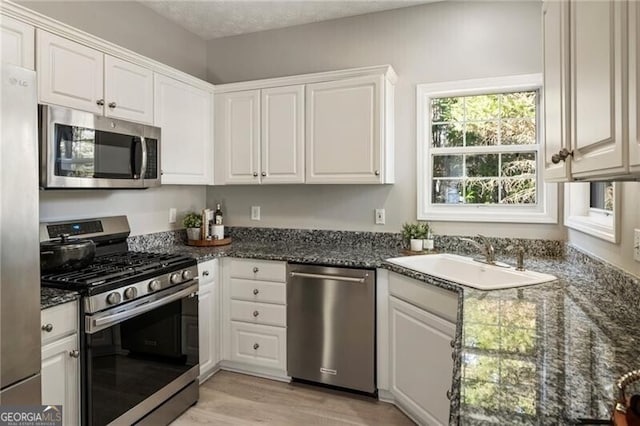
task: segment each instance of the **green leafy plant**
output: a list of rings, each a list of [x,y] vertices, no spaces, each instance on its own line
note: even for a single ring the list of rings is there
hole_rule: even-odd
[[[429,235],[430,227],[428,223],[429,222],[421,222],[416,225],[417,226],[417,230],[418,236],[415,238],[423,239],[427,238]]]
[[[200,228],[202,223],[200,215],[194,212],[189,212],[184,218],[182,222],[183,226],[186,228]]]
[[[410,223],[404,223],[402,226],[402,235],[403,239],[408,240],[420,238],[418,235],[419,235],[419,226],[418,224]]]

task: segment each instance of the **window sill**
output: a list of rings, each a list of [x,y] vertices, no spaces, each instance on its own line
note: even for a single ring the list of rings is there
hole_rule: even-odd
[[[590,216],[568,216],[565,220],[565,226],[570,228],[590,235],[597,238],[613,243],[618,243],[617,233],[615,232],[615,228],[612,217],[611,220],[603,220],[603,219]]]
[[[524,223],[557,224],[558,220],[557,214],[548,212],[542,212],[535,209],[528,210],[522,209],[508,211],[491,206],[474,205],[438,206],[430,205],[428,212],[419,212],[417,220],[465,222],[509,223]]]

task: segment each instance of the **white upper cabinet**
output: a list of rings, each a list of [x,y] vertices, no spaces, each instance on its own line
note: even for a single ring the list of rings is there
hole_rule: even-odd
[[[154,125],[161,128],[161,154],[162,184],[177,184],[208,185],[213,184],[213,93],[160,74],[155,74],[154,107],[155,113]]]
[[[640,106],[639,104],[640,92],[640,5],[635,1],[630,1],[629,6],[629,90],[629,160],[631,171],[640,175]]]
[[[11,64],[33,70],[35,69],[34,63],[35,59],[35,27],[9,17],[2,15],[0,18],[0,33],[1,51],[2,62]]]
[[[381,76],[367,76],[350,79],[311,84],[306,87],[306,116],[307,120],[306,143],[306,183],[380,183],[382,178],[381,149],[381,139],[383,134],[381,101],[383,97],[384,81]]]
[[[552,162],[552,157],[569,145],[569,105],[567,104],[569,92],[568,65],[566,59],[569,51],[568,46],[568,30],[569,8],[567,2],[553,1],[545,1],[543,6],[544,92],[543,98],[545,115],[544,124],[545,156],[545,170],[544,177],[546,181],[566,181],[570,175],[570,161]]]
[[[225,93],[216,96],[216,145],[220,148],[216,156],[219,160],[219,172],[221,176],[220,183],[229,184],[255,184],[260,183],[261,174],[260,167],[260,109],[261,95],[260,90],[249,90],[237,92]]]
[[[153,123],[153,71],[105,54],[105,78],[104,83],[105,115],[110,117],[147,123]]]
[[[590,1],[566,0],[561,2],[546,1],[543,8],[545,94],[545,181],[595,180],[612,179],[621,180],[638,178],[638,153],[636,109],[638,95],[637,84],[637,6],[635,2],[617,1]]]
[[[301,183],[305,182],[304,167],[304,85],[296,85],[261,90],[261,123],[262,127],[261,136],[261,182],[266,183]]]
[[[394,95],[395,73],[391,66],[381,66],[234,83],[216,86],[216,184],[288,184],[301,183],[324,184],[370,184],[393,183]]]
[[[574,178],[618,174],[625,171],[623,129],[623,40],[623,18],[625,14],[626,4],[621,1],[571,1],[570,6],[570,36],[571,44],[570,65],[572,81],[571,89],[572,115],[571,143],[574,152],[571,167]]]
[[[38,90],[40,102],[55,104],[116,118],[149,124],[153,124],[153,71],[122,60],[75,42],[44,31],[37,30],[37,58]]]
[[[55,104],[91,112],[97,114],[102,114],[104,105],[103,86],[104,54],[100,52],[80,44],[37,29],[37,73],[39,102]]]

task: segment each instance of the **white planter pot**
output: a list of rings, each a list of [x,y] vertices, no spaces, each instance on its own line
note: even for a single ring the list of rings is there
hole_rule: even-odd
[[[200,240],[201,238],[201,229],[199,228],[188,228],[186,229],[187,233],[187,236],[189,240]]]
[[[423,250],[423,240],[421,239],[410,239],[410,250],[418,252]]]
[[[426,250],[433,250],[434,248],[434,240],[432,239],[423,239],[423,249]]]

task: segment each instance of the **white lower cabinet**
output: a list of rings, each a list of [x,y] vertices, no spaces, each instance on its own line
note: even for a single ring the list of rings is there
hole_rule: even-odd
[[[398,403],[426,424],[448,424],[450,405],[448,397],[452,383],[453,364],[451,342],[455,334],[455,325],[432,314],[391,296],[389,301],[390,313],[390,390]]]
[[[41,315],[43,330],[42,363],[41,377],[42,383],[42,403],[46,405],[63,405],[63,425],[76,425],[80,423],[79,401],[80,397],[80,376],[78,330],[78,306],[76,301],[43,310]]]
[[[220,361],[220,335],[219,331],[220,323],[220,290],[218,276],[218,260],[214,259],[198,264],[199,276],[199,301],[198,305],[199,313],[199,355],[200,373],[199,377],[201,383],[214,373]]]
[[[458,306],[458,294],[417,280],[382,269],[377,270],[377,379],[380,399],[396,405],[420,425],[440,425],[449,424],[450,406],[450,396],[454,366],[453,352]]]
[[[286,373],[286,275],[286,262],[228,258],[222,261],[222,324],[223,368],[276,379],[285,380],[289,379]]]

